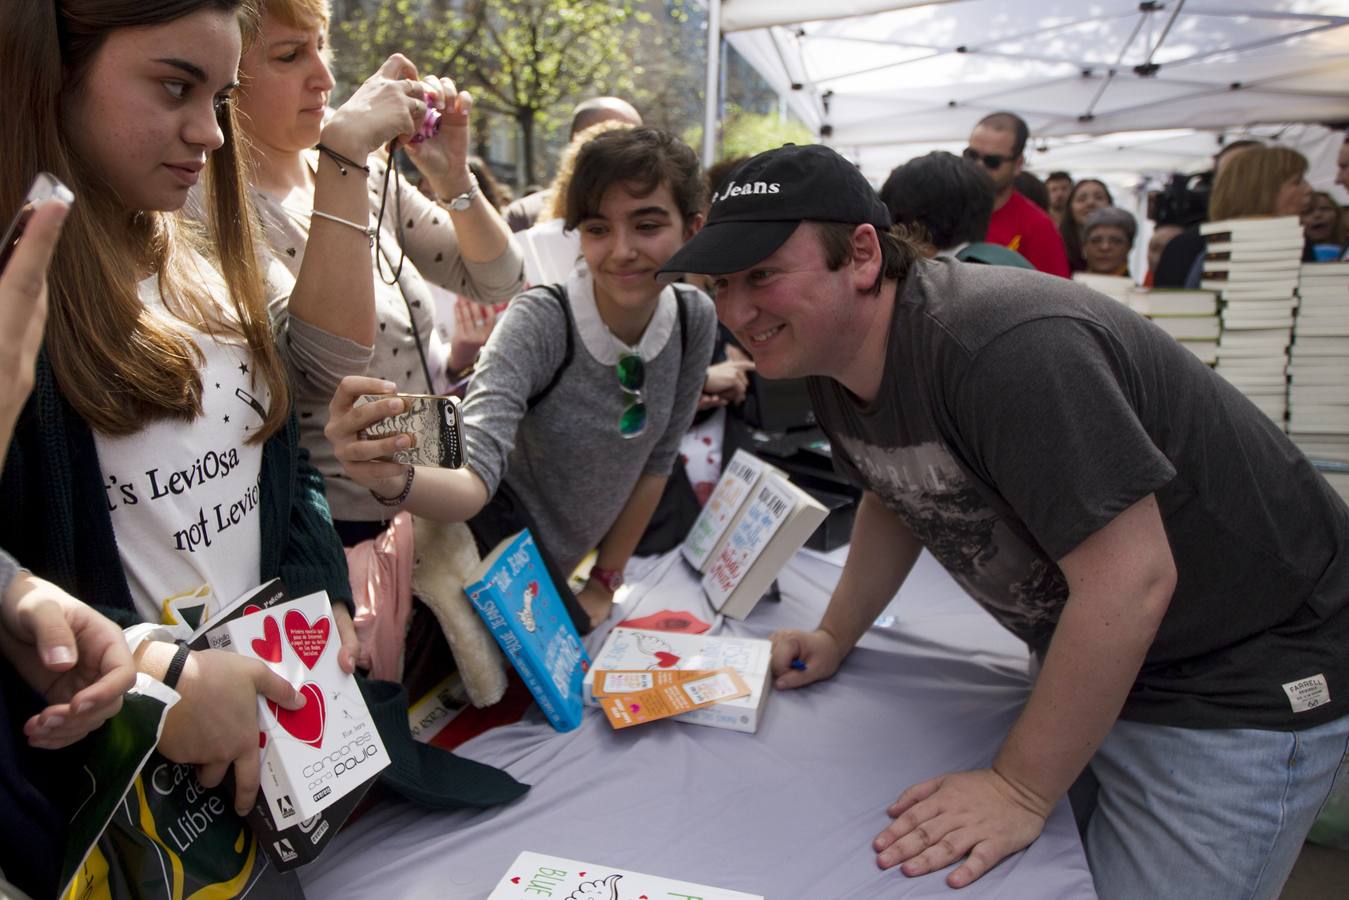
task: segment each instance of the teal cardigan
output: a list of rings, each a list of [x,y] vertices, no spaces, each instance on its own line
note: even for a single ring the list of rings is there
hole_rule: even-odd
[[[91,428],[62,396],[45,352],[38,360],[34,389],[18,421],[0,482],[0,545],[29,570],[93,605],[124,626],[138,620],[117,547]],[[331,522],[322,475],[308,463],[308,453],[299,446],[297,421],[293,412],[284,426],[265,442],[261,464],[260,497],[261,561],[258,584],[280,576],[293,597],[325,589],[332,600],[352,605],[345,554]]]

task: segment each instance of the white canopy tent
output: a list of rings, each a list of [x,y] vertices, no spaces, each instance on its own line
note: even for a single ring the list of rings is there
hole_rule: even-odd
[[[932,148],[962,148],[973,124],[986,113],[1009,108],[1028,120],[1038,152],[1028,151],[1028,162],[1041,173],[1053,168],[1120,176],[1201,168],[1219,145],[1216,133],[1275,123],[1349,121],[1349,0],[953,0],[944,3],[915,0],[708,0],[711,32],[722,34],[785,97],[790,108],[826,141],[856,160],[871,180],[880,181],[893,165]],[[1294,137],[1310,141],[1314,182],[1325,188],[1332,177],[1325,148],[1336,141],[1322,129],[1259,128],[1258,133],[1297,145]],[[716,54],[709,54],[709,85],[715,85]]]

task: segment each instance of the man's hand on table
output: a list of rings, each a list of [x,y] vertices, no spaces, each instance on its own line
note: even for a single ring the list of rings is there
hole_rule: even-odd
[[[846,654],[835,637],[823,628],[810,632],[789,629],[778,631],[772,634],[771,668],[775,679],[774,684],[776,689],[785,690],[804,686],[832,676],[838,669]]]
[[[912,877],[935,871],[959,860],[965,861],[946,878],[948,886],[960,889],[978,879],[1004,858],[1030,845],[1041,833],[1052,804],[1018,787],[991,768],[943,775],[908,788],[886,812],[895,819],[872,843],[882,870],[902,863],[901,872]]]

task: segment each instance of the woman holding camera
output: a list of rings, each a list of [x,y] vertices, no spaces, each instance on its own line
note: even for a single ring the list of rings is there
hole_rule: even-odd
[[[332,394],[343,375],[366,374],[398,382],[405,391],[434,393],[435,367],[447,365],[434,328],[434,302],[428,281],[485,305],[509,300],[523,284],[523,262],[503,220],[482,194],[469,170],[469,117],[473,100],[447,79],[418,80],[415,66],[396,53],[339,108],[329,112],[327,104],[334,82],[327,63],[328,0],[264,0],[260,35],[241,59],[238,103],[241,124],[252,146],[251,199],[262,220],[272,258],[268,268],[269,302],[295,387],[303,444],[326,479],[329,503],[345,543],[351,544],[375,535],[389,514],[367,491],[347,480],[322,433]],[[381,149],[395,141],[401,144],[441,202],[431,202],[410,184],[397,182]],[[438,130],[428,125],[428,108],[439,114]]]
[[[362,440],[363,429],[403,408],[398,397],[355,408],[359,394],[392,392],[393,386],[371,378],[346,378],[333,398],[328,434],[349,478],[377,495],[420,516],[451,522],[472,519],[503,490],[518,498],[542,548],[553,555],[564,579],[593,547],[598,559],[577,599],[591,626],[607,617],[622,573],[656,507],[702,392],[716,332],[715,312],[707,295],[687,285],[661,287],[655,272],[701,227],[707,190],[694,152],[671,134],[641,126],[603,133],[580,148],[566,195],[565,228],[579,231],[583,261],[562,284],[529,291],[511,303],[486,345],[463,407],[467,467],[458,469],[416,468],[377,460],[407,445],[408,435]]]

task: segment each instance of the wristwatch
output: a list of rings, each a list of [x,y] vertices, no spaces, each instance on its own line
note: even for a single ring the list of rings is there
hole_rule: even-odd
[[[589,577],[604,586],[610,594],[614,594],[625,582],[622,570],[605,569],[595,564],[590,571]]]
[[[479,195],[479,185],[475,176],[471,172],[469,176],[470,182],[470,188],[465,192],[460,194],[449,200],[446,204],[447,208],[452,211],[465,211],[470,207],[473,201]]]

